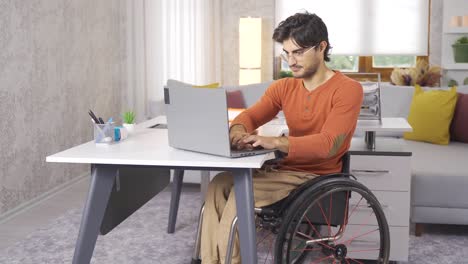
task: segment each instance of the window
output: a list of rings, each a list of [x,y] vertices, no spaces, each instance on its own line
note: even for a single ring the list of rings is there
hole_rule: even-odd
[[[416,56],[373,56],[373,63],[372,67],[375,68],[384,68],[403,67],[412,67],[416,65]]]
[[[358,72],[359,70],[359,57],[357,56],[336,55],[331,55],[330,58],[330,62],[326,63],[329,68],[336,70],[347,72]]]
[[[331,68],[346,72],[381,72],[383,80],[389,80],[390,74],[394,67],[410,67],[414,65],[418,57],[427,58],[428,49],[429,13],[430,0],[349,0],[345,1],[339,0],[298,0],[294,1],[276,0],[276,25],[294,13],[307,11],[319,15],[327,25],[331,47],[331,60],[327,65]],[[276,54],[280,54],[280,46],[276,50]]]

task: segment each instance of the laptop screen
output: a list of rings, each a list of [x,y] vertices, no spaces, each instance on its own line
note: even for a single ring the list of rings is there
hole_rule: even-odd
[[[192,86],[174,81],[168,81],[167,87],[165,93],[165,97],[169,144],[172,147],[194,151],[224,156],[230,156],[229,130],[226,91],[222,88],[193,88]]]

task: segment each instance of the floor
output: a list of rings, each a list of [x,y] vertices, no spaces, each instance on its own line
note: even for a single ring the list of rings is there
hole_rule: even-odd
[[[61,191],[48,199],[29,209],[20,213],[4,222],[0,224],[0,251],[23,239],[32,232],[48,224],[51,220],[55,219],[67,211],[71,208],[82,208],[84,205],[89,186],[89,178],[84,178],[66,189]],[[183,191],[199,192],[201,187],[197,184],[184,184]],[[170,191],[170,186],[169,186],[163,191]]]
[[[6,221],[0,224],[0,235],[3,239],[0,239],[0,250],[8,247],[18,241],[24,238],[33,231],[39,229],[71,208],[83,206],[89,185],[89,178],[84,178],[66,189],[61,191],[48,199],[29,209],[20,213]]]
[[[0,251],[13,245],[17,242],[23,240],[34,231],[39,230],[50,224],[55,219],[59,217],[72,208],[82,208],[84,204],[89,184],[89,178],[85,178],[70,186],[69,188],[58,193],[34,207],[15,216],[7,221],[0,224]],[[419,238],[412,236],[413,256],[413,260],[407,263],[427,263],[427,255],[435,254],[461,257],[462,256],[468,257],[467,252],[463,251],[465,253],[453,252],[453,249],[462,250],[466,247],[466,238],[468,235],[468,226],[436,225],[428,225],[425,234]],[[183,192],[200,192],[200,184],[184,184],[183,188]],[[433,263],[465,263],[467,262],[449,261],[437,262]],[[170,192],[170,185],[163,192]],[[414,227],[410,232],[414,235]]]

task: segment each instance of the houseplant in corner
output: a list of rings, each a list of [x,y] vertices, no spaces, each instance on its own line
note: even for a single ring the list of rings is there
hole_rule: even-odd
[[[460,38],[452,45],[454,57],[454,61],[457,63],[468,63],[468,37],[466,36]]]
[[[135,113],[131,111],[128,111],[123,114],[123,128],[124,126],[127,130],[129,134],[132,134],[134,132],[135,128]]]

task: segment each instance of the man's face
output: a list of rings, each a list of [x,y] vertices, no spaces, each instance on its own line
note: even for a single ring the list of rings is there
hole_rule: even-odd
[[[309,78],[313,76],[316,72],[323,61],[323,52],[324,48],[319,45],[323,45],[322,42],[313,47],[309,47],[303,48],[299,46],[291,39],[288,39],[283,42],[283,50],[286,54],[287,60],[292,73],[295,78]]]

